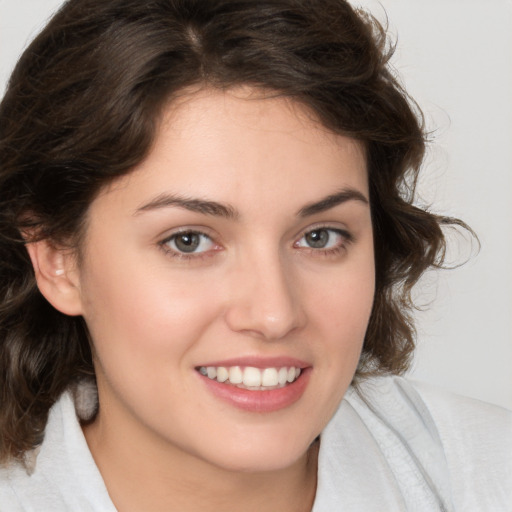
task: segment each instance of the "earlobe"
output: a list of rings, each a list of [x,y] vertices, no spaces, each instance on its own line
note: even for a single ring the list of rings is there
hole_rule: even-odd
[[[47,240],[35,241],[26,245],[33,266],[37,284],[42,295],[59,311],[68,315],[74,316],[82,314],[82,306],[78,274],[76,266],[76,258],[72,251],[56,247]]]

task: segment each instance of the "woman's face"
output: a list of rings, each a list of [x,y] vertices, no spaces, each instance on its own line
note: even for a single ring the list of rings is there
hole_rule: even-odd
[[[285,98],[264,98],[246,90],[224,92],[205,90],[176,103],[166,111],[150,156],[131,173],[105,190],[90,206],[83,261],[77,278],[82,310],[93,340],[100,401],[99,421],[104,434],[152,450],[237,471],[261,471],[285,468],[300,459],[334,413],[355,373],[375,293],[372,230],[364,152],[359,142],[327,132],[301,107]]]

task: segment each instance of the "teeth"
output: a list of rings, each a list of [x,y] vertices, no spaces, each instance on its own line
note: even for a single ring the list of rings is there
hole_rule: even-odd
[[[262,374],[260,370],[256,368],[250,367],[246,367],[243,372],[243,382],[244,386],[249,387],[260,387],[262,380]]]
[[[223,367],[218,367],[217,370],[217,375],[216,377],[219,382],[225,382],[229,377],[229,373],[227,369]]]
[[[228,367],[208,367],[199,367],[199,372],[203,375],[211,379],[222,383],[225,382],[245,388],[255,390],[270,389],[282,387],[295,381],[301,375],[301,369],[297,367],[285,367],[275,368],[273,367],[261,369],[253,367],[248,367],[242,368],[238,366]]]
[[[243,377],[242,370],[237,366],[229,368],[229,375],[228,380],[233,384],[239,384],[243,382]]]
[[[278,382],[280,386],[284,386],[285,385],[287,381],[288,369],[285,367],[281,368],[280,368],[278,372]]]
[[[278,373],[277,369],[273,368],[267,368],[263,370],[261,378],[261,385],[267,387],[277,386],[279,382],[278,379]]]

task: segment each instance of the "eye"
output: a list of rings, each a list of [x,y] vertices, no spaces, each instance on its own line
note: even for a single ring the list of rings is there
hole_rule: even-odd
[[[210,237],[203,233],[195,231],[183,231],[173,235],[162,242],[164,246],[172,251],[183,254],[202,253],[212,250],[217,246]]]
[[[307,232],[295,243],[295,247],[300,247],[325,250],[336,249],[342,247],[346,242],[350,240],[350,235],[342,230],[331,228],[317,228]]]

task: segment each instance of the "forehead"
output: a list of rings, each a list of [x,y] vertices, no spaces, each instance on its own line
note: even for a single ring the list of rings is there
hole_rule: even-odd
[[[367,197],[368,190],[365,153],[361,142],[329,131],[302,105],[287,98],[248,88],[226,90],[206,89],[185,94],[167,105],[163,112],[152,149],[146,159],[127,177],[114,185],[124,185],[125,192],[132,191],[138,198],[161,191],[193,197],[206,197],[247,208],[257,201],[260,208],[286,200],[290,208],[298,208],[318,197],[325,196],[344,188],[355,188]]]
[[[212,88],[192,89],[186,90],[174,101],[168,104],[164,110],[159,133],[156,140],[157,143],[171,134],[175,136],[192,137],[197,136],[201,138],[204,146],[218,134],[226,137],[226,143],[236,138],[240,141],[265,142],[269,145],[269,149],[276,149],[279,135],[294,139],[297,144],[308,150],[308,146],[320,147],[322,152],[339,151],[342,145],[345,151],[353,149],[357,152],[365,152],[363,143],[333,132],[322,124],[313,110],[300,102],[272,91],[244,86],[223,90]],[[263,141],[265,135],[267,140]]]

